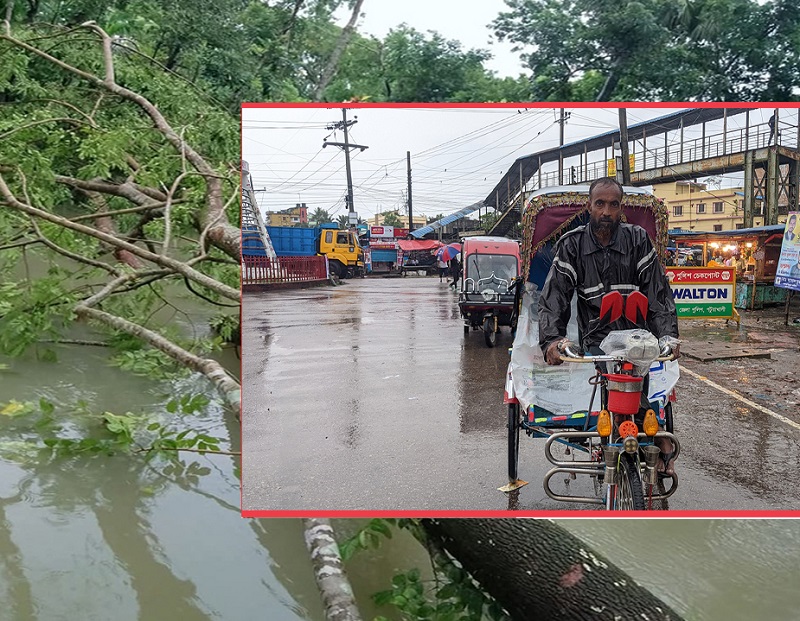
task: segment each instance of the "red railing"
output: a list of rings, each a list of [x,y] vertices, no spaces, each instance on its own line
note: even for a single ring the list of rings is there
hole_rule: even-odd
[[[322,280],[327,279],[325,257],[321,256],[299,257],[280,257],[276,259],[254,256],[243,256],[242,271],[242,285],[255,284],[273,284]]]

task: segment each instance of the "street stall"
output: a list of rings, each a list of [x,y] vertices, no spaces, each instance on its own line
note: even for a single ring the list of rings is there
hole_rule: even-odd
[[[399,241],[408,235],[408,229],[391,226],[371,226],[369,230],[369,245],[371,265],[370,273],[400,273],[402,265],[402,255],[397,245]]]
[[[784,224],[774,225],[727,231],[708,232],[704,231],[670,231],[670,237],[676,250],[676,257],[689,256],[696,257],[702,267],[711,268],[731,268],[735,271],[736,285],[734,307],[751,310],[763,308],[765,305],[783,303],[786,299],[786,290],[775,286],[784,231]]]
[[[437,265],[436,258],[432,252],[443,244],[435,240],[399,240],[397,243],[398,249],[399,263],[403,274],[413,271],[422,272],[429,275],[437,272]]]

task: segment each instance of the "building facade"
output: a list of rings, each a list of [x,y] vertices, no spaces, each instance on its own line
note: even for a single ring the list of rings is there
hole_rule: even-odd
[[[377,214],[367,221],[372,226],[380,226],[384,225],[384,218],[390,213],[392,213],[398,217],[403,228],[409,228],[409,220],[407,214],[401,214],[395,211],[396,212],[386,212]],[[423,215],[413,216],[414,228],[415,229],[421,228],[427,224],[427,217]]]
[[[670,183],[654,184],[653,193],[664,201],[669,213],[669,228],[674,230],[699,231],[724,231],[744,228],[744,194],[742,188],[708,188],[706,184],[693,181],[679,181]],[[756,200],[754,207],[754,219],[753,226],[764,226],[763,201]]]
[[[308,225],[308,220],[307,207],[305,203],[297,203],[295,207],[275,212],[266,211],[266,226],[282,226],[287,227]]]

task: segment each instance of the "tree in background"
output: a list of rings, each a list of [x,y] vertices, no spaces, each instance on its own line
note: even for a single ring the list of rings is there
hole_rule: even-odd
[[[800,13],[796,4],[782,0],[759,3],[754,0],[648,0],[617,2],[606,0],[574,0],[570,3],[551,0],[508,0],[509,11],[501,13],[492,24],[497,36],[517,44],[531,70],[534,100],[634,100],[639,99],[690,100],[780,100],[797,99],[793,89],[798,84]]]
[[[437,102],[460,101],[527,101],[530,95],[530,84],[526,78],[499,78],[484,68],[483,63],[492,56],[488,51],[475,49],[464,50],[460,42],[446,39],[436,32],[422,33],[404,24],[391,30],[383,40],[372,37],[355,37],[342,57],[337,75],[331,82],[325,93],[325,98],[330,101],[344,101],[356,96],[368,96],[370,101],[424,101]]]
[[[316,208],[309,218],[309,222],[316,226],[327,223],[333,222],[333,219],[331,215],[327,210],[320,208]]]
[[[389,226],[402,227],[403,223],[401,219],[396,211],[392,211],[388,212],[381,213],[381,219],[382,225]]]
[[[498,212],[493,210],[484,214],[480,215],[480,228],[487,232],[491,230],[491,229],[499,219],[500,215]]]

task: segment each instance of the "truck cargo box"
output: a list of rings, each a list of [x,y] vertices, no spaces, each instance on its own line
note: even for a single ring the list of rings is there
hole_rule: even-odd
[[[317,230],[310,228],[288,227],[267,226],[266,229],[278,257],[279,256],[312,256],[317,254],[316,245],[316,240]]]

